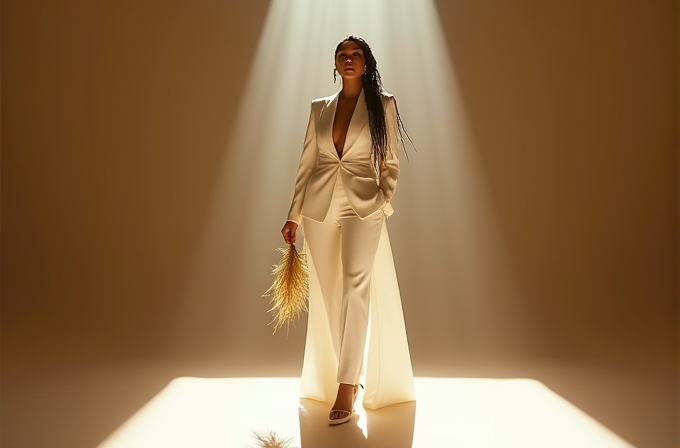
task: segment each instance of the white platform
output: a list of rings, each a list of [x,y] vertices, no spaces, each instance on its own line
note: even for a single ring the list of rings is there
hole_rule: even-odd
[[[327,424],[328,404],[298,399],[299,378],[177,378],[97,447],[99,448],[242,448],[258,446],[252,436],[254,432],[274,431],[279,437],[291,439],[291,447],[308,448],[360,447],[421,448],[441,447],[474,448],[620,448],[632,446],[539,382],[527,379],[480,379],[416,378],[417,402],[400,404],[375,411],[366,411],[358,405],[356,417],[347,424],[331,427]]]

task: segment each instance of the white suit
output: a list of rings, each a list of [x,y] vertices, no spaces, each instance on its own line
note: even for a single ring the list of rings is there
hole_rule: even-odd
[[[370,331],[364,407],[375,408],[414,399],[412,372],[398,287],[384,218],[392,213],[390,201],[395,191],[399,171],[396,103],[390,94],[383,95],[388,142],[388,150],[377,181],[373,165],[371,138],[365,96],[362,90],[349,125],[341,158],[337,152],[331,135],[339,94],[313,101],[288,219],[302,224],[305,238],[305,249],[310,269],[310,288],[308,330],[302,377],[302,396],[328,402],[334,399],[338,382],[356,384],[362,367],[367,330]]]

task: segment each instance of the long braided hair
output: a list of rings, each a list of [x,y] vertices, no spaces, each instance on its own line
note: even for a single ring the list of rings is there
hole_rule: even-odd
[[[370,47],[366,41],[358,36],[351,35],[338,43],[335,52],[336,58],[342,44],[348,41],[354,42],[362,49],[366,64],[366,70],[362,77],[362,84],[369,116],[369,122],[372,144],[374,165],[377,174],[379,172],[384,161],[385,161],[389,143],[387,134],[385,114],[382,101],[384,90],[380,74],[377,69],[377,62]],[[402,122],[397,107],[397,119],[398,131],[402,141],[404,134],[411,140],[406,132]]]

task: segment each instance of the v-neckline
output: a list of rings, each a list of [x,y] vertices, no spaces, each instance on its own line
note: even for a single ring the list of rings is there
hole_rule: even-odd
[[[356,109],[360,99],[362,91],[358,97],[354,105],[350,119],[347,125],[343,142],[343,148],[339,152],[337,146],[333,137],[333,131],[337,114],[338,109],[340,104],[340,93],[338,93],[336,101],[336,105],[335,109],[333,113],[333,118],[331,122],[331,140],[337,156],[341,161],[343,157],[347,139],[351,125],[355,115]]]

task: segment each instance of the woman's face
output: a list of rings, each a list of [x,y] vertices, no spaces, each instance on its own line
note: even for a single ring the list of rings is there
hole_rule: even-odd
[[[335,57],[335,66],[342,78],[355,78],[360,77],[366,72],[366,64],[363,52],[360,46],[356,43],[352,41],[344,41],[341,45]]]

